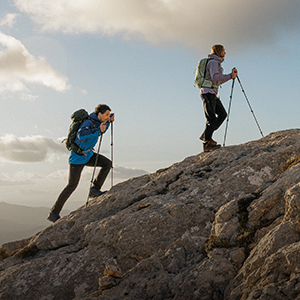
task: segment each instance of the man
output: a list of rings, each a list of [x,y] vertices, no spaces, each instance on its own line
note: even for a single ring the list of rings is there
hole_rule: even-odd
[[[94,112],[90,114],[89,119],[83,122],[79,128],[77,134],[75,141],[78,146],[84,151],[84,155],[79,155],[71,151],[69,159],[69,180],[67,185],[63,190],[52,208],[47,219],[52,222],[56,222],[60,217],[60,211],[67,200],[76,188],[79,182],[82,170],[86,166],[94,167],[97,159],[97,166],[101,167],[99,174],[93,182],[93,186],[91,187],[89,197],[97,197],[105,193],[100,190],[112,166],[112,161],[102,155],[98,154],[98,160],[96,152],[93,152],[93,148],[96,144],[99,137],[106,132],[109,127],[110,123],[114,121],[114,116],[111,112],[111,109],[106,104],[101,104],[96,107]]]
[[[205,129],[200,138],[204,143],[203,146],[204,153],[221,147],[222,146],[212,139],[213,132],[218,129],[226,118],[227,114],[220,100],[217,96],[218,92],[218,87],[229,80],[236,78],[237,74],[237,70],[233,68],[230,74],[223,75],[223,70],[220,64],[224,61],[225,53],[226,55],[225,48],[221,45],[214,45],[211,50],[211,54],[208,55],[209,60],[206,67],[205,74],[205,78],[212,83],[210,87],[201,87],[200,91],[200,95],[203,101],[204,110],[206,118],[206,124]]]

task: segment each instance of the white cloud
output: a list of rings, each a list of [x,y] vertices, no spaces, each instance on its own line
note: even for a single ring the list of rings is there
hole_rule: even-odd
[[[47,178],[57,180],[62,180],[66,181],[68,178],[69,173],[69,169],[66,164],[66,169],[61,169],[51,173],[47,176]],[[81,180],[85,180],[90,181],[92,176],[93,168],[91,167],[85,167],[82,172],[81,175]],[[98,173],[96,170],[95,177],[96,177]],[[100,168],[97,168],[97,170],[100,170]]]
[[[187,0],[90,0],[54,0],[50,1],[38,0],[15,0],[15,4],[21,11],[26,13],[45,30],[61,31],[67,33],[86,33],[110,35],[119,34],[126,38],[136,37],[144,39],[151,43],[176,43],[199,50],[204,50],[216,43],[222,43],[226,46],[239,50],[250,44],[263,42],[267,43],[271,42],[284,30],[292,30],[298,32],[300,21],[299,15],[300,5],[298,0],[283,1],[279,0],[262,0],[240,1],[233,0],[221,1]]]
[[[28,92],[29,90],[26,84],[31,83],[37,83],[61,92],[68,89],[67,81],[68,79],[54,70],[46,60],[46,59],[42,57],[36,58],[32,55],[29,52],[21,42],[13,37],[0,32],[0,92],[10,91],[13,92],[19,91],[24,92]]]
[[[4,18],[0,19],[0,26],[4,26],[13,27],[15,23],[16,19],[17,18],[19,14],[13,13],[8,13]]]
[[[116,166],[113,168],[114,176],[115,177],[121,179],[126,179],[130,178],[144,175],[149,173],[146,171],[141,169],[129,168],[121,166]]]
[[[24,101],[25,102],[34,102],[37,97],[38,99],[38,96],[24,93],[21,93],[20,95],[20,99]]]
[[[46,177],[50,179],[67,180],[68,176],[68,171],[69,173],[68,169],[63,169],[65,170],[58,170],[49,174],[49,175]]]
[[[18,162],[38,162],[45,161],[49,155],[54,153],[63,154],[69,153],[68,152],[63,144],[57,144],[52,140],[48,138],[41,136],[34,136],[18,137],[11,134],[8,134],[0,138],[0,156],[9,161]]]
[[[25,184],[33,183],[40,177],[30,172],[25,172],[23,169],[22,171],[18,171],[18,172],[12,175],[11,174],[3,173],[0,174],[0,186],[20,185]]]
[[[115,166],[113,169],[113,174],[115,179],[120,179],[124,180],[125,179],[129,179],[133,177],[141,176],[147,174],[148,174],[148,172],[144,170],[132,168],[129,168],[121,166]],[[53,179],[66,180],[68,177],[68,169],[63,169],[65,170],[58,170],[48,175],[47,178]],[[82,173],[81,178],[83,180],[91,180],[93,169],[92,167],[85,167]],[[100,168],[97,168],[95,175],[95,177],[96,177]]]

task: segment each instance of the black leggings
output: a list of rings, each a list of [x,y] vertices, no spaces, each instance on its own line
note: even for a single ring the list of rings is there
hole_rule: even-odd
[[[209,93],[205,94],[201,94],[201,97],[203,101],[204,110],[206,118],[206,124],[205,129],[201,136],[201,139],[205,142],[209,142],[212,138],[213,132],[219,128],[224,121],[226,119],[227,115],[226,111],[219,98],[216,97],[216,95]]]
[[[82,169],[86,166],[94,167],[97,155],[98,154],[94,153],[90,160],[85,164],[78,165],[70,164],[69,169],[69,177],[68,184],[63,190],[60,194],[57,200],[51,210],[54,214],[59,214],[62,208],[67,200],[74,191],[78,185],[81,175]],[[100,190],[105,180],[108,175],[110,170],[112,167],[112,163],[109,159],[104,156],[99,154],[97,162],[97,167],[102,167],[96,178],[93,182],[93,186],[98,190]]]

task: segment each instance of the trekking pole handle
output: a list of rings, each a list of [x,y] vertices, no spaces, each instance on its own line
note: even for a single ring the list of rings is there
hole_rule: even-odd
[[[236,67],[233,67],[232,69],[231,78],[234,80],[235,79],[237,75],[234,77],[233,78],[233,73],[236,74],[237,74],[237,70]]]

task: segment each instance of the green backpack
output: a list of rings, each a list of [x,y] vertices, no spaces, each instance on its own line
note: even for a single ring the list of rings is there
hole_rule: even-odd
[[[80,155],[84,155],[84,151],[75,143],[76,135],[77,137],[77,132],[80,126],[85,120],[90,119],[94,122],[93,119],[89,118],[89,116],[88,112],[84,109],[80,109],[76,111],[71,115],[72,124],[70,126],[68,136],[65,141],[66,148],[70,151],[72,151],[77,154]]]
[[[197,86],[200,90],[202,87],[213,88],[219,88],[213,84],[211,81],[207,80],[209,77],[209,76],[205,78],[205,72],[208,61],[212,59],[213,58],[204,58],[200,60],[198,64],[194,81],[194,86]]]

